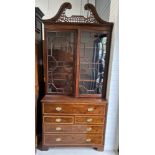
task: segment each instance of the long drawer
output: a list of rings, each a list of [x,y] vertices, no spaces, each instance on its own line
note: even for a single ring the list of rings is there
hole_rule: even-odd
[[[43,132],[46,133],[102,133],[103,131],[103,126],[101,125],[56,125],[48,123],[45,123],[43,126]]]
[[[65,144],[70,145],[90,145],[101,144],[103,143],[103,139],[102,134],[44,134],[43,139],[43,144],[46,145],[67,145]]]
[[[58,103],[43,103],[43,114],[57,114],[61,115],[66,114],[86,114],[105,115],[105,109],[106,109],[104,104],[83,104],[85,103],[81,104],[74,104],[68,103],[70,104],[64,103],[66,104]]]

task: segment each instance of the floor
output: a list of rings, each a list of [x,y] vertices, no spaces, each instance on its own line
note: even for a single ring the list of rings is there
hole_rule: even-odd
[[[48,151],[42,151],[38,150],[36,151],[36,155],[118,155],[118,152],[111,151],[107,151],[101,152],[95,150],[91,148],[79,148],[81,149],[77,148],[51,148],[53,149],[49,149]]]

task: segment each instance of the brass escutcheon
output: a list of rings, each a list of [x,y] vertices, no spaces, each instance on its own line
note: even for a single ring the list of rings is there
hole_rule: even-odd
[[[94,109],[95,108],[92,107],[88,108],[88,112],[92,112]]]
[[[56,111],[61,111],[63,109],[60,107],[56,107]]]
[[[59,122],[61,122],[61,120],[62,119],[58,118],[54,121]]]

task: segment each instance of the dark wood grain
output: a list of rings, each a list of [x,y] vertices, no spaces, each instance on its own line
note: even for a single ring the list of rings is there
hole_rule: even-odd
[[[36,143],[36,147],[37,147],[39,142],[38,140],[38,136],[40,136],[42,132],[41,123],[42,119],[41,110],[41,100],[44,95],[45,95],[44,86],[44,81],[43,66],[43,55],[42,38],[42,18],[44,14],[42,12],[37,6],[35,9],[35,130],[36,140],[35,138]],[[41,61],[42,63],[40,63]]]

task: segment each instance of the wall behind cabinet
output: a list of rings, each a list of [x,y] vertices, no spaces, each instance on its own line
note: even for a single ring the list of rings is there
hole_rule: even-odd
[[[106,20],[114,23],[113,31],[112,35],[111,52],[109,69],[107,94],[107,98],[109,103],[108,107],[107,122],[105,138],[105,149],[108,150],[116,150],[118,149],[119,141],[119,124],[119,113],[118,115],[119,107],[119,27],[118,22],[119,24],[118,17],[118,6],[119,8],[118,2],[119,4],[118,0],[111,0],[111,2],[107,0],[96,0],[96,5],[98,12],[100,15],[100,17]],[[102,5],[103,7],[103,8],[101,7]]]

